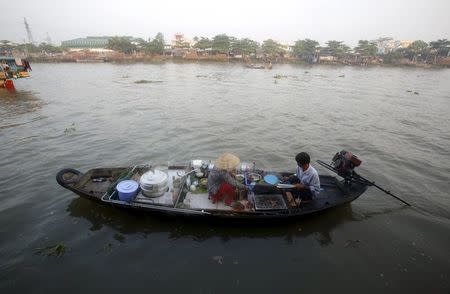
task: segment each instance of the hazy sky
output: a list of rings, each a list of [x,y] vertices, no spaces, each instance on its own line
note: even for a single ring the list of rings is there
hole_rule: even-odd
[[[422,40],[429,41],[441,38],[450,38],[450,0],[377,0],[328,0],[302,0],[254,1],[232,0],[223,1],[205,0],[177,0],[141,1],[131,0],[111,1],[91,0],[61,1],[40,0],[12,1],[0,0],[0,7],[10,7],[0,18],[0,38],[22,43],[27,37],[23,23],[24,16],[30,25],[35,41],[45,41],[47,31],[53,42],[57,44],[61,41],[91,35],[127,35],[146,38],[154,37],[157,32],[162,32],[167,40],[172,38],[174,33],[179,32],[184,33],[186,37],[202,36],[211,37],[221,32],[238,37],[247,37],[260,41],[269,38],[289,43],[299,39],[311,38],[323,43],[329,40],[341,40],[352,46],[360,39],[374,39],[381,36],[390,36],[396,39]]]

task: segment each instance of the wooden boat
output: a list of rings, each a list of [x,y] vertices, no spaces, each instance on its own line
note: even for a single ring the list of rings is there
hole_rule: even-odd
[[[212,204],[204,187],[199,187],[192,192],[192,183],[203,182],[208,173],[207,169],[195,167],[191,164],[183,165],[162,166],[140,165],[132,167],[99,168],[91,169],[84,174],[74,169],[62,169],[56,176],[57,182],[65,188],[85,198],[117,207],[171,216],[247,220],[284,219],[298,217],[312,214],[327,210],[334,207],[348,203],[356,199],[365,192],[370,184],[364,182],[341,180],[334,176],[326,175],[320,175],[321,191],[317,197],[311,201],[298,203],[289,200],[289,192],[293,191],[287,186],[274,186],[265,182],[264,177],[269,174],[281,177],[293,173],[275,172],[254,169],[250,172],[244,171],[254,180],[250,183],[251,191],[248,196],[243,196],[230,206],[226,206],[221,202]],[[168,176],[168,188],[161,197],[146,197],[140,190],[131,201],[120,201],[115,185],[122,180],[131,179],[139,182],[140,177],[145,173],[157,169],[165,172]]]
[[[15,79],[26,78],[30,77],[29,72],[31,69],[29,62],[27,60],[19,58],[15,58],[10,56],[0,56],[0,87],[4,87],[8,89],[14,89],[14,84],[12,80]]]

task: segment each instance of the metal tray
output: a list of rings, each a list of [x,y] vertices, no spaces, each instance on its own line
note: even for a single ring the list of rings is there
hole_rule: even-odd
[[[258,210],[276,210],[287,209],[287,207],[283,197],[281,194],[257,194],[259,195],[255,195],[255,209]]]

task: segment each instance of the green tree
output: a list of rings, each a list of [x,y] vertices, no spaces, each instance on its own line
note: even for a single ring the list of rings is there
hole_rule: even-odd
[[[212,42],[212,49],[217,52],[229,54],[231,42],[230,41],[230,37],[225,34],[221,34],[214,36]]]
[[[439,40],[430,42],[430,47],[435,50],[436,50],[438,56],[445,57],[447,57],[450,50],[450,41],[446,39],[437,39]]]
[[[294,55],[300,58],[308,58],[312,56],[314,56],[319,45],[317,41],[309,39],[303,39],[305,40],[300,40],[296,41],[293,50]]]
[[[149,40],[149,41],[146,46],[145,50],[147,53],[154,54],[161,54],[161,56],[164,52],[164,37],[162,33],[158,32],[153,40]]]
[[[28,53],[38,53],[40,52],[39,47],[34,44],[30,43],[26,43],[24,44],[20,44],[15,47],[15,49],[21,52]]]
[[[376,45],[375,44],[370,42],[367,40],[359,40],[358,42],[358,46],[355,47],[354,50],[355,53],[358,53],[364,56],[372,57],[376,55],[378,50]]]
[[[108,43],[107,48],[113,50],[122,52],[126,54],[130,54],[134,52],[136,49],[136,45],[132,44],[128,37],[120,37],[116,36],[108,40]]]
[[[419,56],[423,58],[422,59],[426,58],[429,52],[429,48],[427,43],[421,40],[416,40],[418,41],[414,41],[411,45],[406,48],[406,51],[410,60],[417,60]]]
[[[148,42],[141,38],[136,38],[138,39],[134,39],[133,42],[134,43],[136,44],[136,50],[139,51],[145,50],[146,46],[147,48]]]
[[[270,57],[274,57],[278,55],[282,55],[286,53],[284,46],[277,42],[271,39],[264,40],[261,47],[264,53]]]
[[[212,48],[213,42],[209,38],[201,37],[199,40],[197,37],[197,40],[193,47],[199,49],[205,50],[206,49]]]
[[[59,53],[63,52],[63,49],[60,47],[59,46],[57,47],[47,43],[41,43],[38,47],[39,51],[41,51],[43,53]]]
[[[340,57],[350,52],[350,47],[346,45],[341,41],[340,41],[331,40],[326,43],[327,47],[323,48],[323,53],[331,55],[336,57]]]
[[[383,63],[389,64],[393,64],[397,63],[400,59],[407,57],[407,53],[405,48],[402,48],[389,52],[383,56]]]
[[[0,52],[5,51],[12,51],[15,47],[10,41],[6,40],[1,40],[0,43]]]
[[[240,54],[246,56],[251,54],[255,54],[257,49],[259,48],[259,43],[253,40],[246,38],[242,38],[244,39],[240,39],[232,41],[231,48],[232,46],[232,52],[235,54]]]

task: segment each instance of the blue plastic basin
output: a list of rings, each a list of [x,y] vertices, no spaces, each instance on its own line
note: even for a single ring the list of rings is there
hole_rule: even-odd
[[[278,184],[279,182],[279,180],[277,176],[270,174],[265,176],[264,177],[264,181],[269,184],[274,185]]]
[[[130,202],[136,195],[139,188],[139,184],[135,181],[131,180],[126,180],[119,182],[115,189],[119,192],[118,193],[119,200]]]

